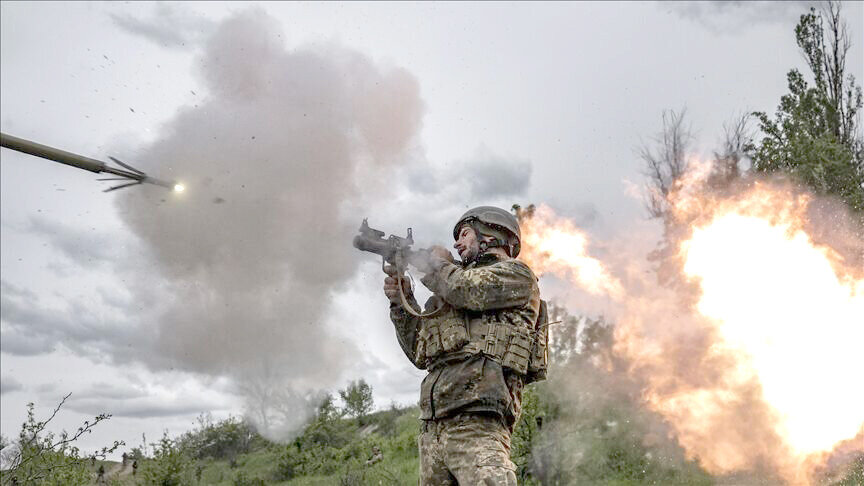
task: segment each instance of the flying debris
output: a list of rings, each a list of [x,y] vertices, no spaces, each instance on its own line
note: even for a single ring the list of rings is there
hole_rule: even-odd
[[[111,167],[105,162],[75,154],[3,133],[0,133],[0,146],[82,169],[97,173],[108,173],[118,177],[103,178],[97,180],[104,181],[127,181],[122,184],[108,188],[103,193],[143,183],[147,183],[169,188],[176,192],[181,192],[186,188],[178,182],[166,181],[149,176],[143,172],[113,157],[108,157],[121,167]]]

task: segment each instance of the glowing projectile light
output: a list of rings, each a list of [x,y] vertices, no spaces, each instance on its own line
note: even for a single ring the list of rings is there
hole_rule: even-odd
[[[174,185],[173,190],[176,192],[182,192],[185,190],[185,186],[179,183]]]

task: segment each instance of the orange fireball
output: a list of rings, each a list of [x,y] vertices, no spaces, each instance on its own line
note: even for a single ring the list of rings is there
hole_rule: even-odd
[[[716,196],[702,186],[698,172],[669,197],[673,222],[665,266],[676,269],[668,286],[618,279],[604,262],[588,254],[589,236],[548,208],[540,207],[525,226],[526,259],[533,268],[569,281],[595,296],[613,298],[612,319],[616,320],[615,351],[629,363],[632,375],[642,383],[644,403],[668,421],[679,444],[708,471],[718,474],[767,468],[788,484],[807,484],[813,481],[813,472],[838,446],[864,452],[864,386],[861,381],[864,364],[864,271],[856,258],[845,258],[830,243],[842,231],[823,224],[817,239],[810,230],[812,197],[777,184],[755,183]],[[837,211],[826,216],[841,222],[845,215]],[[646,272],[622,272],[632,277]],[[644,255],[633,255],[633,260],[644,260]]]

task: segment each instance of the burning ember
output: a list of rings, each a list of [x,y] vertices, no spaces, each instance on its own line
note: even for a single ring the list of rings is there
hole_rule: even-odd
[[[833,450],[864,451],[864,293],[864,269],[855,258],[846,259],[830,245],[832,230],[819,232],[818,242],[809,229],[812,218],[829,216],[811,212],[812,198],[771,184],[755,183],[723,197],[713,197],[710,190],[694,190],[700,181],[688,180],[688,190],[671,194],[670,250],[666,263],[675,269],[672,283],[646,290],[645,282],[618,281],[602,262],[586,255],[587,236],[545,207],[525,224],[525,260],[541,273],[551,273],[598,295],[605,294],[615,299],[616,352],[630,363],[631,373],[644,384],[643,397],[647,406],[667,419],[679,444],[708,471],[717,474],[768,469],[790,484],[806,484],[814,481],[814,471],[827,462]]]

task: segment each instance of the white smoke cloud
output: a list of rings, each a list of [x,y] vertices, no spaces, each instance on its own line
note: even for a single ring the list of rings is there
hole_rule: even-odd
[[[358,258],[350,242],[359,220],[357,204],[377,197],[375,192],[360,189],[392,168],[410,162],[416,155],[414,142],[423,109],[416,80],[405,70],[379,66],[363,55],[337,45],[311,46],[288,49],[282,44],[279,24],[259,9],[242,11],[219,24],[195,62],[208,95],[195,107],[182,109],[163,129],[156,141],[143,148],[137,159],[163,177],[182,181],[189,189],[180,195],[167,195],[161,187],[123,193],[117,200],[119,213],[155,259],[155,266],[173,297],[152,327],[156,342],[149,363],[154,367],[169,365],[193,372],[236,377],[239,392],[261,403],[250,403],[250,408],[303,409],[302,402],[318,399],[315,390],[335,385],[347,363],[364,359],[355,346],[324,325],[332,294],[355,272]],[[266,412],[258,423],[271,432],[288,432],[284,423],[274,423]],[[253,393],[249,390],[270,390],[274,393]]]

